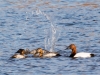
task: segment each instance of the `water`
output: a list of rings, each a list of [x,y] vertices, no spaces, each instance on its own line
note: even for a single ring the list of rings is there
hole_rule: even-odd
[[[53,0],[55,1],[49,0],[26,0],[1,0],[0,3],[0,49],[1,47],[0,54],[0,75],[38,75],[36,74],[45,75],[99,75],[100,67],[100,53],[100,25],[100,1],[98,0],[90,0],[92,1],[84,0]],[[24,48],[24,49],[28,48],[31,50],[39,47],[41,47],[51,51],[55,51],[59,52],[62,56],[61,57],[53,58],[37,58],[31,57],[24,59],[14,59],[10,60],[9,58],[20,48]],[[94,53],[96,56],[92,58],[85,58],[87,59],[81,58],[73,59],[68,57],[72,51],[68,50],[64,50],[67,46],[72,43],[76,44],[78,52],[83,52],[81,51]]]

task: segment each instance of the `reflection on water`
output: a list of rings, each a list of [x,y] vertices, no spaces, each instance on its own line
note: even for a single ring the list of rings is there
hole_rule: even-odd
[[[12,7],[20,9],[29,9],[36,10],[37,7],[40,7],[47,10],[49,8],[50,10],[50,8],[55,9],[59,8],[57,9],[67,8],[71,8],[82,7],[80,6],[85,7],[89,7],[98,8],[100,6],[99,3],[100,1],[96,0],[95,1],[94,3],[94,0],[88,1],[86,0],[82,1],[84,0],[80,0],[74,1],[75,0],[70,1],[70,0],[69,1],[61,0],[57,0],[53,1],[49,0],[48,1],[42,0],[37,1],[35,0],[26,0],[28,1],[22,0],[19,1],[17,0],[12,1],[14,0],[7,0],[6,2],[0,1],[5,4],[6,4],[5,7],[8,3],[10,5],[5,8],[12,8]]]
[[[94,8],[98,8],[100,6],[98,4],[92,3],[85,3],[81,5],[84,6],[89,6]]]
[[[1,0],[0,3],[0,49],[1,47],[0,54],[0,74],[5,75],[28,75],[32,74],[37,75],[37,73],[43,75],[81,75],[91,75],[99,75],[100,65],[100,57],[99,59],[100,53],[100,34],[99,36],[100,30],[100,7],[100,1],[98,0],[90,0],[92,1],[84,0],[53,0],[55,1],[49,0],[26,0]],[[31,57],[24,59],[8,59],[20,48],[28,48],[31,50],[38,48],[39,47],[41,47],[48,50],[53,51],[53,50],[58,52],[62,55],[61,57],[49,58],[37,58]],[[81,58],[73,59],[68,57],[70,54],[70,50],[64,50],[66,46],[67,46],[72,43],[76,44],[78,52],[82,52],[82,51],[94,53],[96,56],[92,58],[87,58],[85,59]]]

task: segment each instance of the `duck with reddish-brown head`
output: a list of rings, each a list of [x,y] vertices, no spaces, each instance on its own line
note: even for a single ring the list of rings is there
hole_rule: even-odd
[[[39,57],[51,57],[60,56],[60,54],[56,52],[50,52],[41,48],[37,48],[35,52],[34,50],[34,56]]]
[[[92,57],[95,55],[91,53],[83,52],[77,53],[77,50],[75,44],[70,44],[67,48],[67,49],[71,49],[72,51],[70,55],[70,57],[84,57],[82,58]]]

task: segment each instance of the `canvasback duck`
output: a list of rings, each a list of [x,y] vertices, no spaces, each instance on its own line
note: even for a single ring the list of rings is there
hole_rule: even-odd
[[[40,55],[37,57],[50,57],[61,56],[61,55],[56,52],[51,52],[41,49],[43,48],[38,48],[35,54],[35,55],[38,54]]]
[[[43,54],[48,53],[50,52],[41,48],[36,48],[38,49],[35,49],[31,51],[30,50],[30,54],[32,54],[36,57],[40,57],[39,56],[38,50],[41,49],[42,49]]]
[[[28,54],[30,52],[28,50],[20,49],[10,58],[26,58],[25,54]]]
[[[77,50],[75,44],[72,44],[68,46],[67,49],[71,49],[72,50],[72,54],[71,52],[70,57],[77,57],[75,58],[80,57],[86,58],[89,57],[93,57],[94,55],[95,54],[83,52],[77,53]]]

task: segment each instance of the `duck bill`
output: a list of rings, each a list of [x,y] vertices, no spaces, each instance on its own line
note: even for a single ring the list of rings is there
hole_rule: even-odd
[[[19,53],[19,51],[15,52],[18,53]]]
[[[68,45],[65,50],[71,49],[70,48]]]

